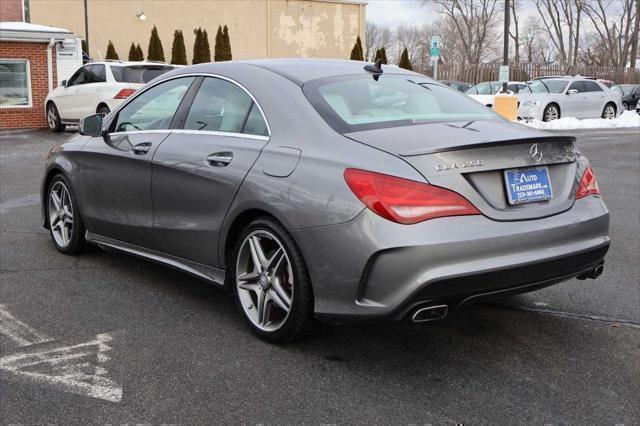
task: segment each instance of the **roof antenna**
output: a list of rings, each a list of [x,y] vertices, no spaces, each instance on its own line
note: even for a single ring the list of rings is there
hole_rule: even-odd
[[[383,72],[383,71],[381,67],[382,63],[382,59],[377,59],[373,65],[369,64],[368,64],[364,66],[364,70],[368,72],[373,74],[373,79],[377,82],[379,77]]]

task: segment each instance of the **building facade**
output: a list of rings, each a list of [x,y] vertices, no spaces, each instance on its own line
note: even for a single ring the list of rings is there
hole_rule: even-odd
[[[65,79],[82,64],[81,50],[79,40],[71,33],[65,29],[30,24],[22,22],[0,22],[0,129],[38,128],[47,126],[45,117],[44,102],[47,95],[61,80]]]
[[[87,0],[87,13],[89,28],[89,48],[91,57],[98,60],[104,57],[109,40],[113,42],[120,59],[126,59],[131,43],[140,43],[146,57],[150,35],[153,25],[157,27],[163,45],[166,61],[170,60],[174,30],[182,30],[184,35],[188,62],[191,63],[194,39],[194,29],[201,27],[207,30],[212,53],[218,26],[228,25],[233,59],[269,58],[274,57],[314,57],[347,59],[358,35],[364,40],[366,2],[359,0],[113,0]],[[85,36],[85,13],[83,0],[29,0],[29,11],[31,22],[68,28],[80,38]]]

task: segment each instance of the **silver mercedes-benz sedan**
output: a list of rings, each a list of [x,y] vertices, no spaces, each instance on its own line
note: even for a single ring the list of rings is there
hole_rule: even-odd
[[[107,116],[93,115],[82,120],[79,134],[50,150],[42,183],[43,221],[60,253],[77,254],[91,244],[132,254],[183,270],[232,292],[250,329],[268,341],[288,341],[309,330],[315,319],[336,321],[408,319],[419,322],[443,318],[450,309],[488,298],[538,289],[571,278],[597,278],[609,245],[609,218],[592,168],[571,137],[552,135],[508,122],[479,103],[424,76],[394,67],[339,60],[259,60],[203,64],[174,70],[157,78]]]

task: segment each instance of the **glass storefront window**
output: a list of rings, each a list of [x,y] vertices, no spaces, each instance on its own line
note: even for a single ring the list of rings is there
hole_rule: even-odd
[[[0,59],[0,107],[8,108],[12,107],[31,106],[30,73],[29,68],[29,64],[27,60],[22,60]]]

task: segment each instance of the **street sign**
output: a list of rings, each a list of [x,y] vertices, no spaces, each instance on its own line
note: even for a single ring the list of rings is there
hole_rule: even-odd
[[[499,69],[499,80],[500,82],[505,83],[509,81],[509,66],[507,65],[501,65]]]
[[[431,39],[431,57],[436,56],[436,57],[440,56],[441,44],[441,38],[438,36],[432,36]]]

